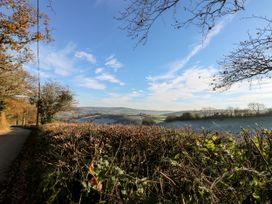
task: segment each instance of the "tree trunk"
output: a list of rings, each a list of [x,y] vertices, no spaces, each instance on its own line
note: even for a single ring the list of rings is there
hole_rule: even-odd
[[[5,113],[6,112],[2,111],[0,113],[0,130],[8,130],[9,128],[8,122],[7,122]]]
[[[21,125],[24,126],[25,124],[25,113],[23,113],[22,118]]]
[[[16,118],[16,126],[20,125],[19,124],[19,115],[17,113]]]

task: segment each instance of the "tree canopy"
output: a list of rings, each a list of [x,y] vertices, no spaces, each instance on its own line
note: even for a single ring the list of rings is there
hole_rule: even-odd
[[[30,59],[31,53],[29,47],[32,42],[39,40],[50,40],[48,21],[47,15],[39,12],[39,16],[36,9],[32,4],[31,5],[29,0],[0,0],[0,65],[0,69],[4,69],[7,70],[16,68],[16,65],[24,62]],[[35,28],[38,22],[38,18],[41,23],[41,31],[37,32]]]
[[[1,72],[0,70],[0,87],[1,85],[0,94],[0,99],[3,99],[13,97],[17,95],[20,95],[29,96],[33,93],[34,89],[33,84],[34,79],[29,73],[22,69],[17,69],[19,70],[14,70],[6,72],[7,71]]]
[[[51,122],[54,118],[55,114],[61,111],[66,111],[70,109],[72,107],[74,100],[73,94],[71,92],[68,88],[63,86],[56,82],[51,81],[44,84],[41,88],[41,93],[39,101],[38,100],[39,109],[38,109],[41,116],[41,122],[42,124]]]

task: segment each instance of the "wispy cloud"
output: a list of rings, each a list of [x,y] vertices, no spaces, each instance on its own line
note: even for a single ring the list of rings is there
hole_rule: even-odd
[[[142,109],[146,109],[150,104],[147,107],[143,100],[145,95],[144,91],[140,90],[134,90],[127,93],[124,93],[122,94],[114,92],[108,93],[107,97],[100,99],[98,99],[101,106],[114,106],[119,107],[121,106],[126,107],[130,107]]]
[[[165,109],[180,110],[185,110],[200,109],[204,107],[226,108],[227,106],[240,107],[246,107],[249,102],[256,102],[263,103],[269,107],[271,104],[272,82],[270,79],[260,81],[256,80],[252,81],[251,84],[245,82],[236,84],[229,90],[225,92],[215,92],[210,85],[213,75],[217,70],[212,67],[205,68],[203,67],[192,67],[177,76],[172,80],[161,82],[150,81],[149,84],[148,95],[143,103],[147,106],[152,103],[152,107],[156,109]]]
[[[226,23],[226,21],[222,21],[222,22],[216,25],[211,32],[209,32],[205,39],[200,41],[195,45],[193,47],[185,57],[183,57],[170,65],[168,72],[157,76],[150,76],[146,78],[148,82],[148,87],[149,95],[147,98],[147,102],[151,104],[158,104],[158,108],[163,106],[167,107],[171,105],[177,107],[179,107],[178,103],[180,103],[184,100],[188,101],[187,102],[196,100],[201,95],[206,95],[205,97],[211,93],[212,89],[209,85],[212,79],[212,75],[217,71],[212,67],[204,68],[200,66],[186,67],[187,63],[197,54],[208,46],[214,37],[218,35],[221,31]]]
[[[184,72],[172,80],[158,83],[153,81],[149,82],[149,91],[150,91],[148,99],[150,103],[154,104],[159,103],[163,101],[167,102],[168,101],[176,101],[185,99],[194,98],[194,94],[204,93],[208,93],[213,90],[209,85],[212,75],[216,71],[212,68],[206,69],[199,67],[193,67],[188,69]]]
[[[220,33],[225,24],[225,21],[222,21],[222,22],[218,24],[213,28],[211,32],[209,32],[205,39],[202,42],[202,40],[192,48],[190,52],[184,57],[172,64],[168,72],[164,74],[157,76],[150,76],[146,78],[151,81],[164,80],[170,79],[175,77],[176,72],[182,69],[191,59],[193,57],[198,54],[201,50],[205,49],[210,43],[213,38]]]
[[[75,53],[75,57],[85,59],[92,64],[95,64],[96,63],[96,59],[94,55],[93,54],[82,51],[78,51]]]
[[[81,86],[83,86],[94,89],[104,89],[107,87],[98,81],[106,81],[121,85],[125,84],[119,80],[112,74],[106,73],[104,67],[98,67],[94,69],[94,76],[84,78],[82,74],[80,77],[74,76],[79,73],[89,76],[89,72],[92,67],[82,68],[83,67],[80,59],[84,59],[92,64],[97,64],[97,59],[93,54],[89,52],[79,51],[74,43],[68,43],[64,48],[58,48],[50,46],[41,46],[40,52],[41,54],[40,58],[41,60],[41,70],[40,72],[43,78],[53,78],[58,76],[62,77],[71,78],[75,79]],[[106,65],[112,68],[117,69],[121,68],[122,64],[112,55],[106,59]],[[24,68],[33,72],[34,66],[30,64]]]
[[[38,76],[38,72],[36,66],[33,70],[33,66],[32,68],[29,64],[25,64],[24,66],[23,64],[23,69],[32,74],[32,76],[38,77],[36,76]],[[40,70],[40,75],[41,79],[49,79],[54,77],[49,73],[42,70]]]
[[[144,91],[142,90],[135,90],[133,91],[127,95],[129,98],[141,97],[144,96]]]
[[[124,83],[117,79],[114,75],[106,73],[102,73],[102,74],[96,77],[96,79],[103,81],[107,81],[112,83],[116,83],[122,86],[124,85]]]
[[[81,76],[77,76],[76,78],[76,82],[81,86],[86,88],[100,90],[105,90],[106,88],[106,86],[95,79],[90,77]]]
[[[117,70],[123,67],[123,64],[120,62],[118,60],[114,55],[109,56],[107,59],[106,57],[105,64],[105,65],[116,70]]]
[[[183,110],[188,110],[201,109],[205,107],[224,108],[229,106],[242,108],[246,107],[249,102],[255,102],[264,103],[267,107],[271,107],[272,81],[268,79],[260,81],[255,80],[251,84],[247,83],[236,84],[229,90],[225,92],[215,92],[210,85],[212,76],[216,71],[216,69],[212,67],[207,68],[196,66],[187,69],[174,79],[171,81],[159,83],[153,82],[149,82],[149,86],[147,90],[133,90],[126,93],[112,92],[108,93],[106,97],[102,98],[98,98],[94,101],[102,106],[122,106],[142,109],[169,110],[174,110],[178,111]]]
[[[42,46],[40,51],[41,55],[40,60],[41,58],[41,69],[45,72],[52,71],[56,74],[62,76],[67,76],[71,74],[72,74],[75,63],[74,59],[71,56],[74,52],[76,48],[75,44],[71,43],[70,42],[67,46],[61,49],[56,49],[52,47]]]
[[[54,75],[64,77],[71,77],[75,74],[78,73],[82,73],[88,71],[93,68],[90,66],[83,65],[80,59],[83,59],[87,61],[91,64],[96,64],[97,61],[95,56],[91,53],[77,50],[77,47],[75,43],[69,42],[65,47],[61,47],[49,46],[44,45],[40,47],[40,64],[41,72],[44,72],[44,75]],[[31,64],[28,66],[33,67]]]
[[[96,67],[95,73],[98,74],[102,73],[104,70],[103,68],[99,67],[97,69]]]
[[[131,106],[139,108],[158,109],[166,109],[179,110],[190,109],[194,107],[199,107],[203,106],[203,101],[208,101],[214,98],[214,93],[210,84],[213,74],[217,71],[212,67],[207,67],[195,66],[185,69],[186,64],[197,54],[208,46],[214,37],[218,35],[226,23],[223,21],[214,27],[214,29],[208,34],[204,40],[196,44],[187,55],[174,63],[169,67],[169,71],[167,73],[157,76],[148,77],[148,87],[146,92],[142,91],[137,91],[135,90],[125,94],[112,93],[108,95],[108,97],[100,99],[100,103],[104,105],[118,105]],[[97,69],[96,72],[100,75],[95,78],[98,80],[107,81],[114,83],[121,83],[114,75],[108,74],[101,69]],[[105,60],[105,65],[117,70],[123,66],[116,58],[113,54]],[[218,101],[217,99],[213,101]]]

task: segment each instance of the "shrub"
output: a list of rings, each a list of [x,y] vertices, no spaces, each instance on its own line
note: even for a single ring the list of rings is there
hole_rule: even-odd
[[[185,120],[190,119],[192,119],[192,114],[189,112],[185,112],[181,115],[183,116],[180,116],[180,118]]]
[[[148,116],[146,117],[144,117],[142,121],[142,125],[152,125],[156,124],[152,117]]]
[[[179,120],[178,119],[178,117],[174,115],[170,115],[166,117],[165,122],[170,122]]]

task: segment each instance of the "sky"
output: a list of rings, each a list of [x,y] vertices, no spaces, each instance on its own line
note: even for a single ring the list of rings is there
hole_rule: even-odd
[[[263,1],[249,0],[246,5],[246,9],[238,14],[220,19],[204,39],[199,28],[195,26],[191,26],[181,29],[174,29],[171,25],[171,11],[160,17],[151,29],[147,44],[136,46],[137,41],[130,39],[125,31],[119,28],[125,23],[114,19],[125,6],[124,0],[57,0],[52,3],[53,10],[49,10],[42,3],[42,9],[46,11],[50,17],[50,24],[54,41],[49,44],[44,43],[40,45],[41,75],[42,81],[54,80],[71,89],[74,94],[78,106],[90,106],[125,107],[143,109],[180,111],[185,110],[196,110],[207,107],[220,108],[234,107],[245,108],[249,102],[263,103],[268,107],[272,107],[272,81],[268,80],[238,83],[229,90],[225,91],[214,91],[210,85],[212,76],[219,71],[218,61],[222,60],[224,56],[236,47],[239,41],[248,39],[248,33],[255,35],[257,27],[263,25],[260,20],[247,18],[253,15],[271,17],[272,1],[267,0]],[[32,62],[24,67],[35,75],[37,66]]]

